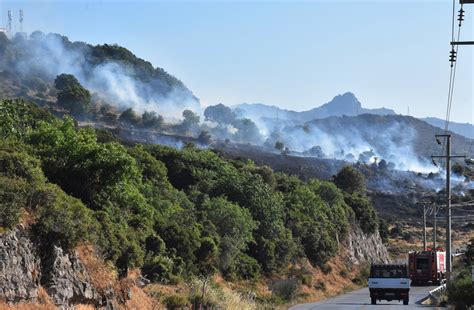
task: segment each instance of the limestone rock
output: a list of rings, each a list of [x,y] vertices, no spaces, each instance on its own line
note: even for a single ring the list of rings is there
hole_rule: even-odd
[[[3,234],[0,234],[0,299],[10,302],[37,301],[41,273],[39,256],[37,254],[36,247],[30,239],[27,233],[20,224],[19,226]]]

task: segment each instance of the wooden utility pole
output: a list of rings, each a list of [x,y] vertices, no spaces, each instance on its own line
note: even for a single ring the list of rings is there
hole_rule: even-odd
[[[433,211],[433,250],[436,250],[437,243],[436,245],[437,239],[437,221],[436,217],[437,213],[437,207],[435,204]]]
[[[426,205],[423,205],[423,250],[425,251],[427,250],[426,237]]]

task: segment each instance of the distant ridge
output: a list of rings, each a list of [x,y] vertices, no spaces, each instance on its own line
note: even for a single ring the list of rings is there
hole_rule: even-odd
[[[467,138],[474,139],[474,125],[469,123],[462,123],[450,122],[449,125],[449,130],[455,133],[462,135]],[[445,120],[433,117],[428,117],[424,118],[419,118],[422,120],[428,123],[433,126],[443,129],[444,129],[445,125]]]
[[[245,103],[237,105],[233,107],[234,112],[241,117],[245,117],[250,118],[255,121],[259,121],[265,119],[279,119],[283,121],[300,122],[306,122],[318,119],[322,119],[330,117],[351,116],[355,116],[364,114],[383,115],[398,115],[394,110],[382,107],[373,109],[363,108],[361,103],[354,94],[350,92],[343,93],[345,94],[335,96],[331,101],[320,106],[306,111],[297,112],[280,108],[272,105],[268,105],[261,103]],[[450,122],[449,130],[455,133],[470,139],[474,139],[474,125],[469,123],[462,123]],[[444,129],[445,120],[433,117],[419,118],[419,119],[437,128]]]
[[[275,106],[266,105],[261,103],[256,103],[252,104],[246,103],[238,105],[233,107],[235,112],[242,117],[263,118],[278,118],[286,120],[299,121],[303,122],[335,116],[354,116],[362,114],[389,115],[397,114],[393,110],[385,108],[371,109],[363,108],[360,102],[353,93],[347,92],[334,98],[329,102],[324,104],[319,107],[310,110],[299,112],[282,109]]]

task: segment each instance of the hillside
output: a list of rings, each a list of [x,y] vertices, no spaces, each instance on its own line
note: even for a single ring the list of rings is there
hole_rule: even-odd
[[[1,100],[0,105],[0,252],[6,259],[0,274],[0,297],[8,302],[36,302],[40,291],[44,290],[42,299],[59,306],[71,306],[79,303],[97,306],[114,303],[124,306],[130,299],[126,292],[145,286],[152,290],[147,297],[158,303],[170,303],[219,305],[220,301],[212,299],[201,300],[192,293],[173,296],[155,292],[157,285],[177,285],[218,276],[231,283],[242,283],[245,295],[249,294],[253,283],[265,286],[268,279],[279,279],[292,287],[290,295],[284,288],[266,287],[274,293],[257,295],[260,303],[270,305],[283,304],[292,300],[303,282],[314,291],[311,274],[320,270],[330,274],[334,262],[339,261],[337,268],[355,276],[361,262],[389,259],[379,237],[377,216],[365,193],[365,184],[355,181],[359,173],[351,168],[339,175],[337,183],[313,179],[306,182],[249,161],[229,160],[209,150],[200,150],[191,145],[179,150],[157,145],[147,145],[130,142],[125,143],[90,128],[77,128],[71,118],[58,119],[45,110],[21,100]],[[361,241],[347,248],[359,247],[351,253],[342,253],[346,243],[355,238]],[[16,273],[29,275],[20,281],[15,278]],[[340,254],[349,259],[347,264],[340,260]],[[137,272],[146,278],[136,277]]]
[[[449,129],[453,132],[468,138],[470,139],[474,139],[474,125],[473,125],[469,123],[459,123],[450,121],[449,125]],[[436,127],[444,129],[445,125],[445,120],[433,117],[428,117],[420,119]]]
[[[23,97],[41,103],[54,100],[57,92],[53,83],[56,77],[61,74],[72,74],[93,94],[92,98],[95,103],[112,105],[120,110],[131,107],[138,111],[151,110],[175,117],[177,108],[182,110],[188,107],[199,109],[199,101],[182,82],[159,67],[155,68],[151,63],[139,58],[124,47],[106,44],[93,46],[83,42],[71,42],[67,37],[56,34],[44,34],[39,31],[34,31],[27,40],[22,36],[17,36],[11,40],[6,37],[4,32],[0,32],[0,97]]]
[[[372,109],[363,108],[362,105],[353,93],[348,92],[341,95],[338,95],[329,102],[324,104],[319,107],[310,110],[299,112],[281,109],[277,107],[260,103],[250,104],[245,103],[232,107],[237,115],[250,118],[258,123],[259,119],[268,117],[294,121],[303,122],[335,116],[353,116],[367,113],[379,115],[391,115],[396,113],[394,111],[386,108]]]

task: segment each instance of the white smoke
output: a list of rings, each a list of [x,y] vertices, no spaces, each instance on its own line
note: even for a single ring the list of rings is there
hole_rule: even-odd
[[[120,109],[132,108],[139,113],[146,111],[154,111],[170,120],[177,120],[181,118],[181,114],[184,109],[189,109],[198,113],[202,111],[199,101],[186,87],[171,87],[159,79],[143,82],[137,76],[138,74],[131,65],[112,60],[103,63],[93,64],[93,57],[91,53],[91,47],[83,43],[77,42],[71,43],[61,36],[52,34],[42,35],[37,34],[31,39],[21,43],[16,41],[15,44],[25,44],[25,53],[15,61],[15,71],[27,76],[37,76],[53,81],[56,76],[64,73],[74,75],[82,85],[92,92],[96,93],[108,103]]]

